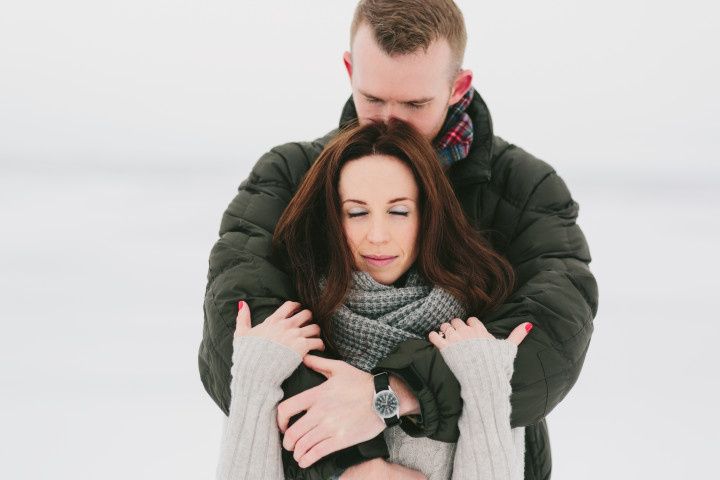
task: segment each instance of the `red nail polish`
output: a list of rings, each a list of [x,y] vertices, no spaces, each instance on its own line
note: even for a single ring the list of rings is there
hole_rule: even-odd
[[[533,328],[533,324],[531,323],[527,323],[525,327],[526,331],[527,332],[528,332]]]
[[[238,312],[242,310],[244,306],[245,301],[239,301],[238,304]]]

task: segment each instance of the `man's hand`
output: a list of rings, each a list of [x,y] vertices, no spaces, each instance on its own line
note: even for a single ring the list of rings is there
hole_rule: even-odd
[[[380,457],[376,459],[369,460],[349,468],[339,477],[339,480],[363,480],[367,479],[398,480],[427,480],[427,477],[422,473],[398,464],[389,463]]]
[[[373,409],[374,385],[372,375],[350,365],[343,361],[328,359],[312,355],[305,355],[302,360],[306,366],[324,375],[328,379],[320,385],[289,398],[278,405],[278,426],[284,434],[283,448],[295,452],[293,456],[301,468],[306,468],[325,456],[329,454],[374,438],[386,428],[385,423]],[[288,428],[290,418],[303,411],[307,412]]]

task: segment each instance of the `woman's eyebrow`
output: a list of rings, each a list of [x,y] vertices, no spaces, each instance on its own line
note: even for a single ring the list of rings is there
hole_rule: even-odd
[[[407,197],[400,197],[391,200],[387,202],[388,204],[397,202],[402,201],[407,201],[416,202],[415,200]],[[367,205],[367,203],[363,201],[354,199],[347,199],[342,202],[343,204],[347,202],[352,202],[364,205]]]
[[[388,203],[393,203],[401,201],[408,201],[415,202],[415,200],[408,197],[398,197],[400,198],[396,198],[389,201]]]

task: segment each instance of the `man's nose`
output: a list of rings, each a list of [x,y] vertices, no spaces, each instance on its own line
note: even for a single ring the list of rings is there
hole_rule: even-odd
[[[391,104],[387,104],[383,106],[380,112],[379,119],[384,123],[388,123],[392,118],[401,120],[406,121],[402,114],[403,112],[399,109],[397,105]]]

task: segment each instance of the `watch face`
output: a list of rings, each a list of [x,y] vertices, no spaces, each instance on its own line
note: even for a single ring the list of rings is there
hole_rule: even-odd
[[[393,392],[385,390],[377,394],[374,401],[374,409],[384,418],[396,416],[399,408],[399,404],[397,398]]]

